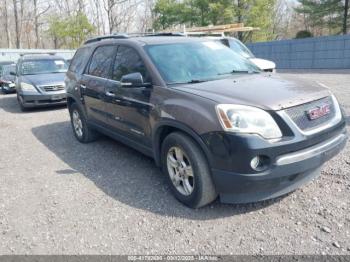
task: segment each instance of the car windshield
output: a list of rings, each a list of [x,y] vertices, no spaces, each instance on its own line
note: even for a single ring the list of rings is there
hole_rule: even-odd
[[[67,65],[63,59],[44,59],[42,60],[34,60],[24,61],[22,64],[21,71],[22,75],[29,75],[44,74],[59,73],[63,73],[67,72]]]
[[[16,65],[14,64],[10,65],[6,65],[2,66],[2,69],[0,73],[1,76],[10,75],[10,72],[15,72],[16,70]]]
[[[246,58],[253,58],[255,57],[251,51],[242,43],[238,40],[234,39],[231,39],[229,40],[230,48],[242,56]]]
[[[206,42],[195,42],[179,43],[144,46],[147,52],[167,84],[193,83],[218,79],[226,77],[236,73],[249,73],[260,72],[260,70],[248,60],[237,54],[229,48],[219,43],[211,41]]]

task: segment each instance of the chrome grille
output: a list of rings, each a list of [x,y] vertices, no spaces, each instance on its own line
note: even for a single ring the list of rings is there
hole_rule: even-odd
[[[304,131],[308,131],[323,125],[327,123],[333,119],[336,115],[336,111],[334,103],[332,97],[327,97],[322,99],[287,109],[285,111],[288,115],[300,129]],[[310,120],[307,114],[308,111],[323,105],[325,104],[330,105],[330,113],[314,120]]]
[[[40,87],[45,91],[47,92],[56,91],[60,91],[65,89],[64,85],[53,85],[51,86],[44,86]]]

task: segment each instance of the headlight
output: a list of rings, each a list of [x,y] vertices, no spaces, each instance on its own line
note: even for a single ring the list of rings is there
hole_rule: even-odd
[[[24,92],[25,91],[37,92],[36,88],[32,85],[27,83],[21,83],[21,88]]]
[[[280,129],[270,114],[265,111],[261,109],[249,106],[237,105],[223,104],[217,105],[217,113],[224,130],[231,132],[242,133],[257,134],[267,139],[277,139],[283,137]]]

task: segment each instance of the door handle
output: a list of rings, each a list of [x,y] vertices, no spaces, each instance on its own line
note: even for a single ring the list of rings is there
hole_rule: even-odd
[[[86,89],[86,85],[81,84],[80,86],[82,89]]]
[[[115,97],[115,94],[113,92],[107,91],[105,94],[110,97]]]

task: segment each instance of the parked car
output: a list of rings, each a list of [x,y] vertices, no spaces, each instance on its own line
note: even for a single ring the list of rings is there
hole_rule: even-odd
[[[62,105],[66,103],[66,94],[64,82],[65,74],[67,70],[67,66],[65,60],[58,56],[51,54],[25,54],[20,57],[17,64],[16,80],[17,98],[20,106],[22,110],[26,110],[28,108],[38,107],[52,105]]]
[[[1,65],[1,61],[0,63],[0,88],[3,93],[7,94],[9,93],[16,92],[15,85],[15,77],[10,73],[16,70],[16,64],[13,62],[6,64]]]
[[[247,46],[246,46],[239,40],[233,37],[215,37],[216,41],[219,41],[229,47],[233,50],[238,53],[242,56],[248,59],[263,71],[268,72],[275,72],[276,66],[276,64],[272,61],[259,58],[256,58],[254,54],[249,50]]]
[[[212,202],[219,195],[223,203],[243,203],[259,201],[287,194],[319,175],[322,164],[340,152],[347,140],[344,116],[336,98],[329,90],[313,82],[302,81],[295,78],[264,74],[253,64],[222,44],[201,38],[155,36],[141,37],[128,37],[123,34],[90,39],[77,51],[72,61],[66,76],[67,102],[74,134],[78,141],[87,143],[95,140],[99,131],[154,158],[156,164],[161,167],[167,177],[171,189],[176,198],[189,207],[197,208]]]

